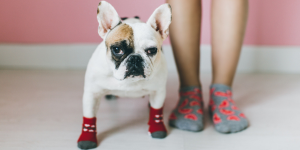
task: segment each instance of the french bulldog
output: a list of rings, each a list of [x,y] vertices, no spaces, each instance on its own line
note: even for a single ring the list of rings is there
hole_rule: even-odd
[[[97,147],[96,130],[96,112],[98,108],[100,99],[106,95],[114,95],[120,97],[142,97],[149,94],[150,111],[149,114],[149,133],[152,138],[165,138],[167,134],[163,121],[163,117],[162,110],[166,95],[167,67],[162,48],[163,41],[167,38],[172,17],[171,8],[169,4],[164,4],[160,6],[155,10],[146,23],[142,22],[137,18],[129,18],[123,21],[120,18],[117,12],[112,5],[105,1],[101,1],[98,6],[97,13],[97,19],[99,24],[98,33],[103,40],[94,52],[89,61],[86,72],[85,77],[83,100],[83,123],[82,132],[78,140],[78,147],[82,149],[88,149]]]

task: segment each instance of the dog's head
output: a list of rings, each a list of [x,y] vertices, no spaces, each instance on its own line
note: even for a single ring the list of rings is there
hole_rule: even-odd
[[[126,21],[122,22],[116,11],[112,5],[105,1],[100,1],[97,12],[98,13],[97,17],[99,24],[98,33],[104,40],[106,48],[106,55],[107,61],[111,68],[113,72],[113,76],[119,80],[130,79],[137,79],[137,80],[149,78],[153,72],[160,67],[160,63],[162,58],[162,44],[164,39],[168,36],[169,26],[171,22],[171,8],[169,4],[164,4],[157,8],[150,17],[146,24],[138,20],[132,21]]]

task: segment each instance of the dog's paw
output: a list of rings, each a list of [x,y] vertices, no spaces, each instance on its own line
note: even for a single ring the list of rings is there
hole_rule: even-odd
[[[78,143],[78,148],[83,149],[81,150],[93,149],[97,147],[97,143],[90,141],[81,141],[79,142]]]
[[[118,98],[117,96],[113,95],[107,95],[104,97],[108,100],[114,100]]]
[[[165,138],[167,136],[167,132],[162,131],[158,131],[156,132],[150,133],[150,134],[152,138],[161,139]]]

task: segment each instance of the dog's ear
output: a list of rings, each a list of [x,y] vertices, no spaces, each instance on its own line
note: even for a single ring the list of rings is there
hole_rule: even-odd
[[[98,30],[98,34],[103,38],[104,38],[108,31],[112,29],[120,23],[122,23],[121,22],[120,18],[118,14],[114,8],[111,4],[105,1],[101,1],[98,6],[97,13],[97,17],[99,24]]]
[[[171,22],[172,18],[171,6],[168,4],[163,4],[155,10],[148,20],[147,23],[148,24],[158,32],[159,32],[163,40],[168,37],[169,31],[169,26]]]

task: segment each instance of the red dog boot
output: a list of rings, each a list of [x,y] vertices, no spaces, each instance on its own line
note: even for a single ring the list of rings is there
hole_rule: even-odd
[[[163,110],[162,108],[158,109],[155,109],[150,106],[149,121],[148,123],[149,127],[149,134],[150,134],[152,138],[165,138],[167,135],[167,131],[164,125],[163,120]]]
[[[83,125],[82,132],[79,138],[77,144],[78,142],[78,147],[81,149],[89,149],[96,148],[97,146],[96,129],[96,118],[87,118],[83,117]]]

